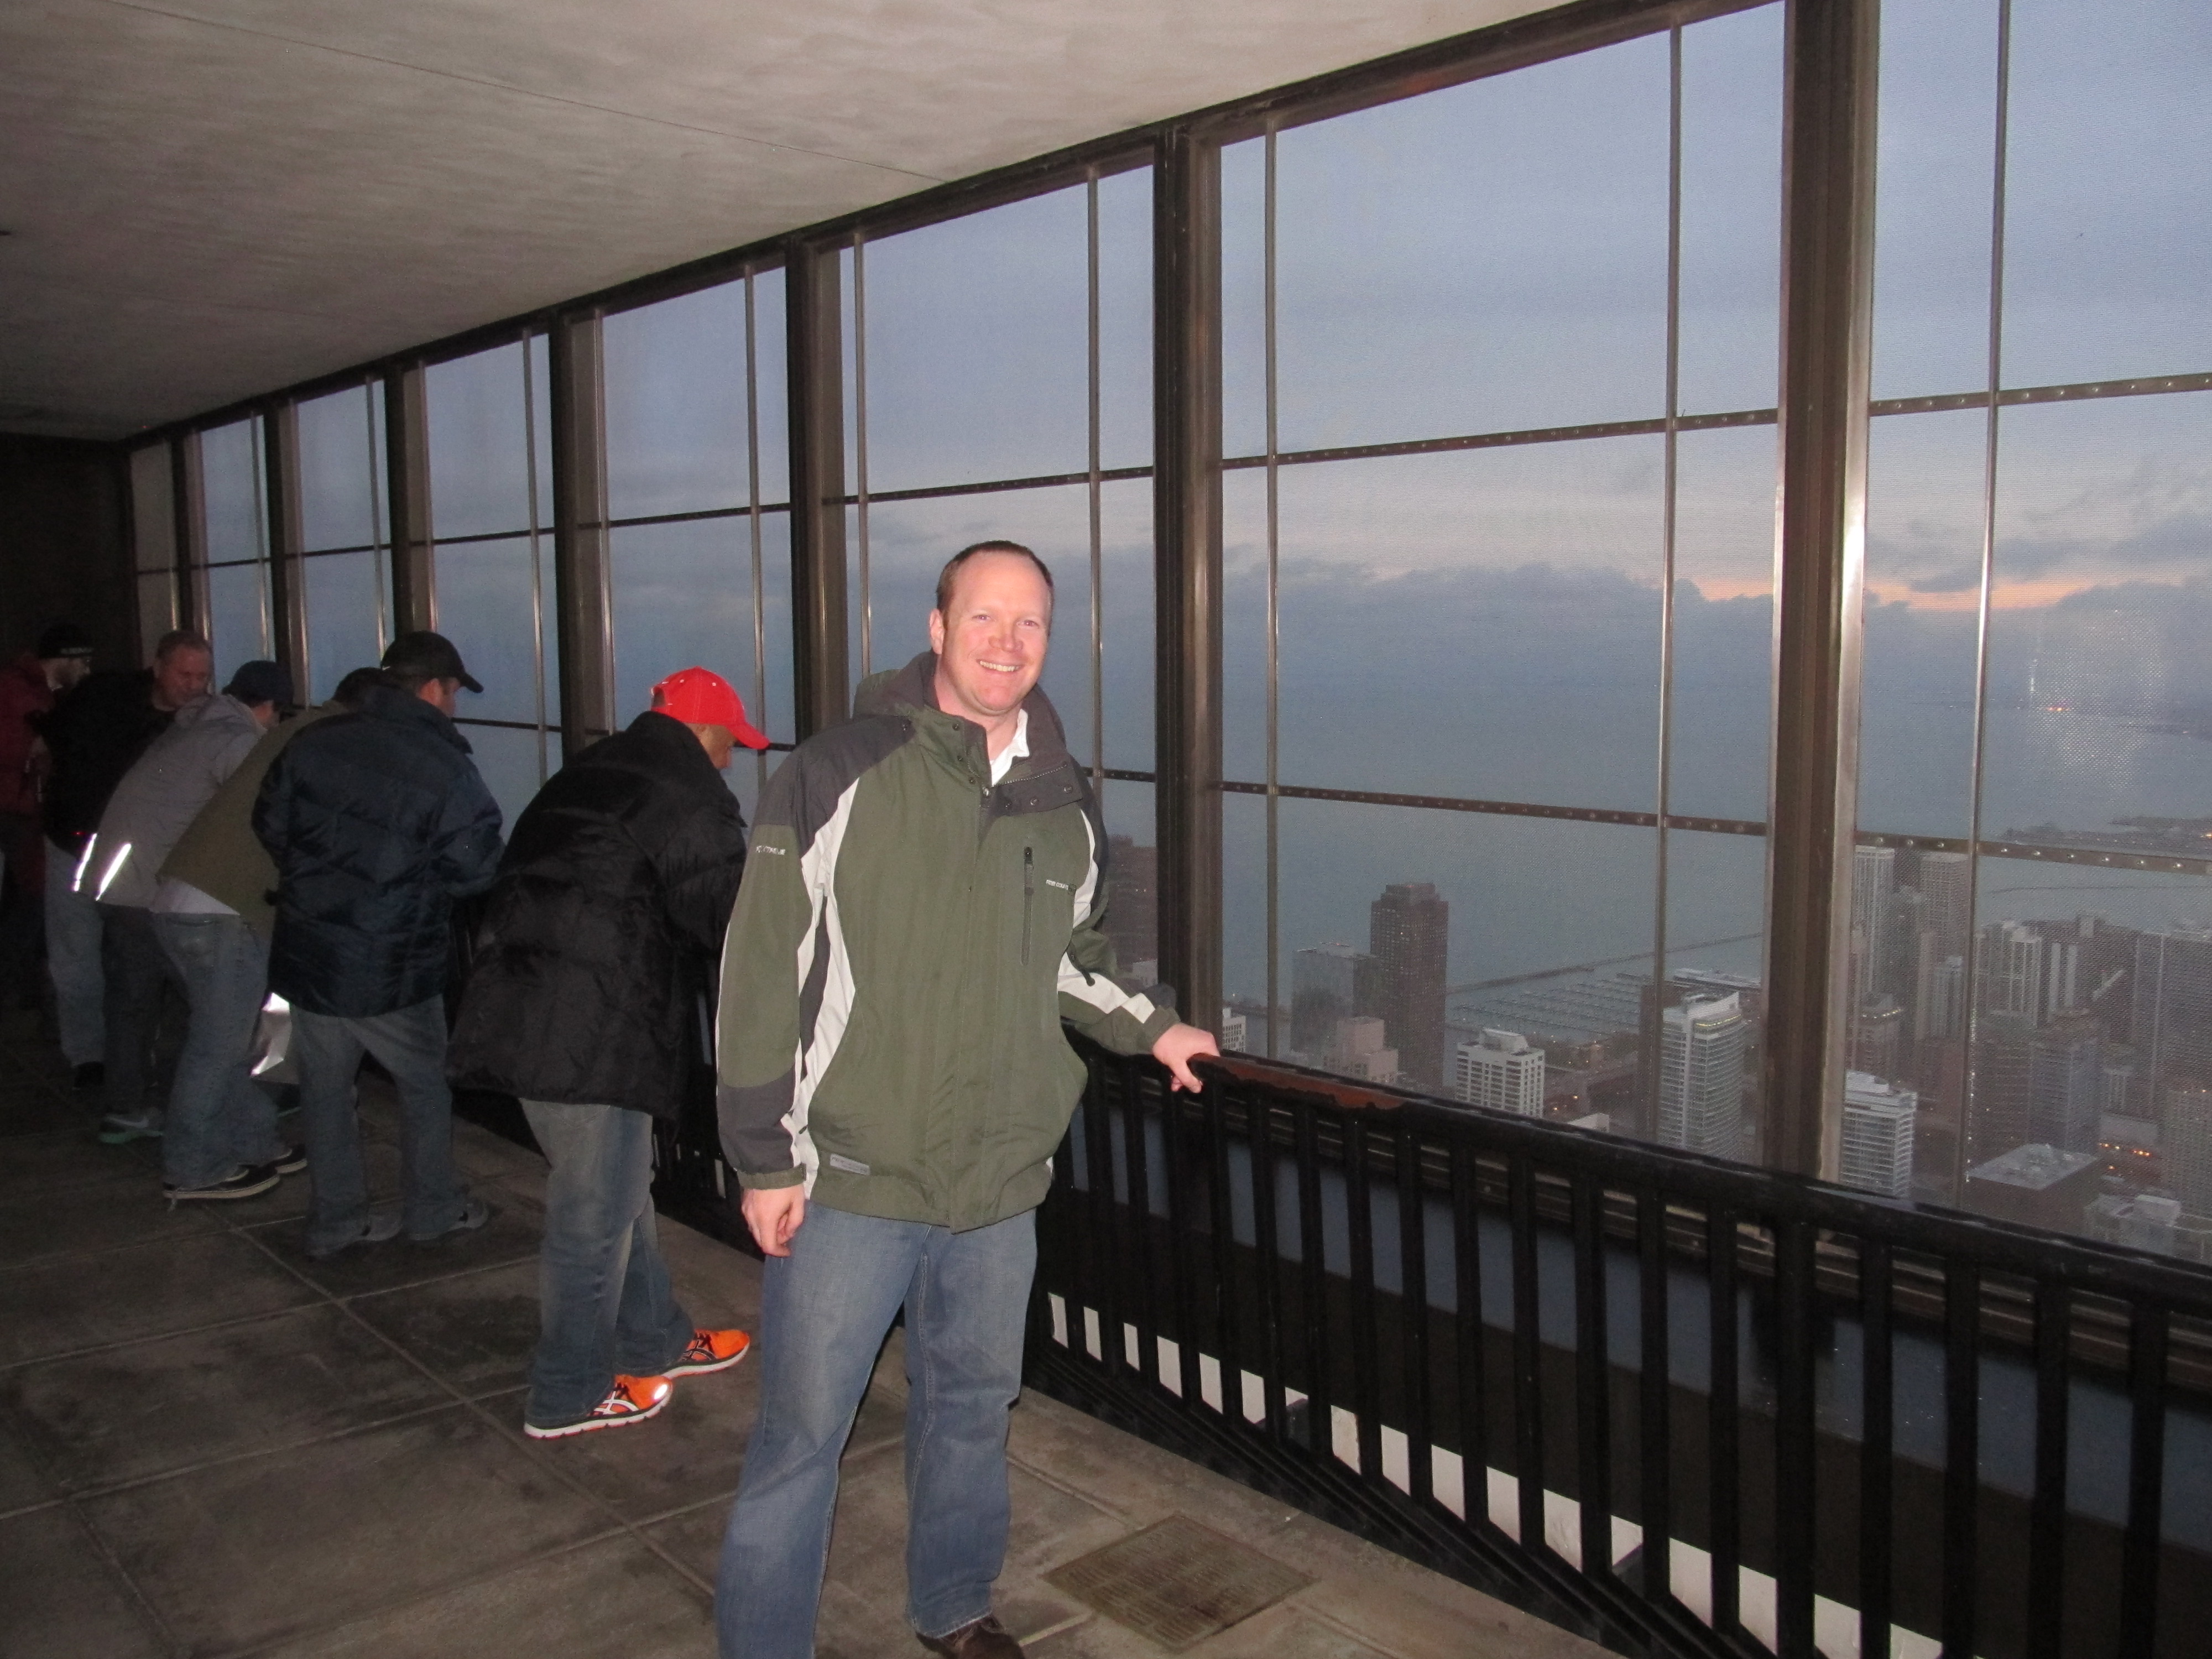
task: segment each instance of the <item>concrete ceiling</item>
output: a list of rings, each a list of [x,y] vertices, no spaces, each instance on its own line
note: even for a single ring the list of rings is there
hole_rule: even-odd
[[[949,180],[1540,9],[1524,0],[17,0],[0,8],[0,430],[112,438]]]

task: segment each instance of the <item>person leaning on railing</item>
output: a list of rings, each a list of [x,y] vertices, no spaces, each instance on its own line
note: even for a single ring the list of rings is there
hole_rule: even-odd
[[[991,1589],[1004,1560],[1008,1527],[1007,1413],[1018,1393],[1036,1243],[1033,1218],[1084,1081],[1063,1018],[1119,1053],[1152,1052],[1182,1088],[1198,1089],[1189,1060],[1218,1051],[1211,1036],[1178,1021],[1164,997],[1121,991],[1103,921],[1104,834],[1089,786],[1037,682],[1047,654],[1053,603],[1049,572],[1029,549],[1000,541],[966,549],[945,566],[928,623],[933,650],[860,687],[855,718],[803,743],[768,785],[725,951],[718,1031],[720,1133],[754,1238],[765,1254],[761,1407],[720,1559],[716,1607],[723,1659],[803,1659],[811,1653],[840,1455],[887,1328],[904,1305],[909,1382],[908,1619],[927,1648],[960,1659],[1019,1659],[1019,1646],[991,1614]]]

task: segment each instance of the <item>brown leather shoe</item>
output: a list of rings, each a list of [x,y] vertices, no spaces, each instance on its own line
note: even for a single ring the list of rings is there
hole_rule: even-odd
[[[1024,1659],[1024,1650],[994,1616],[988,1615],[939,1638],[919,1637],[923,1645],[933,1652],[956,1659]]]

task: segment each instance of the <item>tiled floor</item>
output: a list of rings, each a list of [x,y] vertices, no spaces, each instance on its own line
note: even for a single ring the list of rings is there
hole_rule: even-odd
[[[641,1659],[713,1654],[708,1587],[754,1406],[751,1367],[684,1382],[661,1418],[634,1429],[546,1444],[520,1433],[520,1386],[536,1328],[535,1265],[543,1167],[534,1155],[462,1124],[457,1154],[499,1215],[479,1234],[429,1247],[396,1242],[315,1265],[299,1249],[302,1178],[246,1203],[165,1208],[150,1149],[100,1146],[92,1113],[24,1016],[0,1026],[0,1649],[12,1659],[136,1659],[136,1656],[374,1656],[374,1659]],[[1186,1514],[1312,1577],[1311,1586],[1189,1650],[1207,1659],[1424,1659],[1432,1656],[1595,1656],[1599,1650],[1045,1399],[1027,1395],[1013,1418],[1014,1545],[999,1593],[1003,1616],[1041,1659],[1151,1659],[1163,1650],[1045,1584],[1044,1572],[1169,1515]],[[841,1659],[921,1654],[902,1621],[902,1382],[894,1340],[849,1446],[818,1650]],[[700,1322],[750,1324],[757,1305],[757,1265],[701,1235],[664,1223],[663,1238],[681,1293]],[[382,1101],[365,1091],[374,1176],[388,1191],[398,1181]]]

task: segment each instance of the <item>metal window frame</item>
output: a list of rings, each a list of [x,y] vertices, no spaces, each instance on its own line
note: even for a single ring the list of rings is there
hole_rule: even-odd
[[[548,332],[554,520],[554,582],[563,753],[570,757],[617,728],[613,677],[612,626],[606,516],[602,313],[594,308],[556,319]],[[542,666],[542,623],[536,643]],[[525,337],[526,362],[532,348]]]
[[[432,525],[426,390],[422,361],[393,365],[385,373],[386,481],[393,635],[435,627],[435,602],[431,544]]]
[[[801,740],[844,718],[849,708],[840,244],[801,237],[785,245],[788,457],[795,734]]]
[[[264,412],[263,425],[269,571],[268,594],[275,659],[289,674],[296,698],[306,700],[311,678],[304,587],[304,537],[296,399],[285,399]]]

